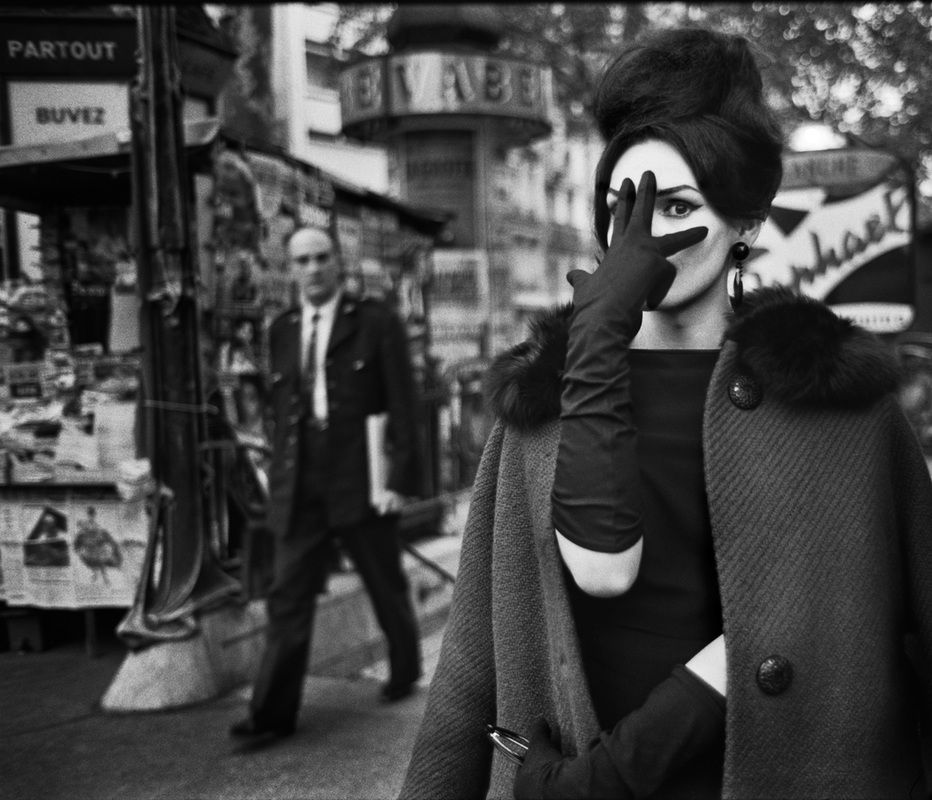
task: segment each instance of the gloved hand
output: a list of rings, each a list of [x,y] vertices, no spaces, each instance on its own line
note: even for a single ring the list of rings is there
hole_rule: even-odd
[[[543,797],[543,787],[550,777],[553,768],[563,760],[562,752],[551,742],[551,728],[544,718],[539,718],[533,725],[529,735],[529,745],[523,761],[517,771],[513,791],[516,800],[537,800]]]
[[[641,535],[641,515],[635,429],[632,413],[627,348],[640,326],[642,307],[659,305],[676,276],[668,257],[704,239],[709,229],[701,226],[659,237],[650,236],[656,196],[656,178],[649,170],[642,175],[636,195],[631,180],[623,180],[615,210],[611,243],[602,262],[592,275],[577,269],[567,276],[574,289],[574,307],[571,319],[561,401],[561,437],[552,496],[553,525],[562,535],[586,549],[602,552],[622,552],[637,542]]]
[[[540,717],[533,726],[529,739],[529,746],[524,761],[517,771],[513,789],[515,800],[596,800],[600,798],[623,799],[624,789],[607,749],[603,746],[596,746],[580,757],[564,757],[558,745],[558,737],[554,736],[547,721]]]
[[[542,716],[534,724],[529,736],[529,746],[523,762],[516,773],[514,788],[514,797],[518,800],[538,800],[551,796],[557,782],[556,773],[561,772],[565,760],[560,749],[555,742],[549,724]]]
[[[598,269],[592,274],[577,269],[569,273],[568,280],[574,288],[574,306],[577,313],[582,309],[596,308],[600,316],[618,319],[646,304],[649,309],[655,308],[667,293],[676,275],[676,269],[667,259],[674,254],[703,240],[709,230],[702,226],[658,237],[651,236],[652,220],[656,199],[656,178],[650,170],[642,175],[636,194],[632,180],[625,178],[617,194],[618,200],[613,217],[613,229],[609,247]]]
[[[652,690],[643,706],[621,719],[611,731],[604,731],[577,757],[564,757],[546,721],[541,719],[533,726],[525,759],[517,771],[513,790],[516,800],[564,800],[608,798],[612,800],[638,800],[651,796],[671,775],[693,759],[706,754],[724,741],[725,699],[682,665],[676,665],[668,678]]]

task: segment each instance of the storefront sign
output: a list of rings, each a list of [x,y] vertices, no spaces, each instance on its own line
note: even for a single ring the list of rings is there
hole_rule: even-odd
[[[548,67],[515,59],[471,53],[415,52],[375,58],[349,67],[340,76],[341,109],[344,128],[380,118],[432,114],[458,114],[493,115],[532,123],[539,134],[549,131],[550,72]]]
[[[789,234],[780,238],[779,245],[752,263],[753,273],[790,287],[824,299],[845,277],[869,261],[892,249],[909,244],[909,204],[905,188],[883,184],[865,193],[844,201],[813,207]],[[766,241],[776,240],[776,233],[771,231]]]
[[[8,85],[12,144],[33,144],[76,140],[117,130],[129,128],[129,96],[127,83],[24,80],[11,80]]]
[[[839,307],[862,324],[869,324],[877,332],[892,332],[906,328],[913,318],[914,291],[910,255],[912,210],[909,188],[899,175],[852,196],[835,198],[824,187],[781,191],[775,199],[771,215],[755,245],[755,253],[746,268],[745,289],[779,284]],[[865,305],[865,315],[853,314],[858,305]],[[884,304],[883,316],[870,307]]]
[[[129,77],[136,73],[135,51],[137,46],[135,20],[92,20],[69,18],[61,19],[25,20],[5,19],[0,34],[0,74],[7,75]]]
[[[216,50],[179,36],[178,41],[178,64],[181,74],[182,85],[185,92],[203,98],[213,98],[217,96],[232,73],[236,54],[228,52]]]
[[[851,149],[795,153],[787,154],[784,159],[784,173],[781,185],[782,190],[811,187],[834,187],[876,183],[897,166],[897,159],[892,153],[867,149],[852,148]]]

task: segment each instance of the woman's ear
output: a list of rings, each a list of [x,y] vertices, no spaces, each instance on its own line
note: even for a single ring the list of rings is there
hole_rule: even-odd
[[[763,224],[763,220],[748,220],[740,223],[738,227],[738,233],[741,241],[745,242],[749,247],[753,245],[760,233]]]

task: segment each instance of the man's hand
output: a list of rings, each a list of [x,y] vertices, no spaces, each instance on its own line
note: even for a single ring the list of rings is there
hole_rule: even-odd
[[[404,505],[405,499],[402,495],[389,489],[384,489],[374,500],[373,506],[377,514],[381,516],[392,513],[397,513],[401,511]]]

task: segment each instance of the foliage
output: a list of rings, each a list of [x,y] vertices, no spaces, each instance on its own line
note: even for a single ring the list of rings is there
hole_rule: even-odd
[[[271,9],[267,6],[241,6],[221,5],[220,28],[234,43],[239,53],[232,75],[221,93],[220,112],[225,128],[246,141],[269,144],[282,144],[283,127],[274,117],[274,98],[271,79]]]
[[[932,77],[932,7],[923,3],[854,3],[834,4],[741,3],[705,6],[705,21],[712,27],[743,34],[756,41],[771,63],[766,72],[770,86],[786,108],[794,110],[796,118],[822,122],[873,145],[891,149],[907,159],[926,177],[932,162],[932,97],[927,88]]]
[[[838,3],[738,2],[734,3],[528,4],[498,4],[503,22],[502,49],[552,65],[556,99],[569,120],[585,121],[592,89],[605,62],[647,27],[693,23],[748,36],[759,49],[771,101],[783,116],[787,131],[806,121],[817,121],[875,146],[893,149],[916,168],[923,192],[932,196],[932,63],[932,5],[925,3]],[[333,38],[344,50],[371,53],[385,51],[384,30],[395,6],[391,4],[343,5]]]

